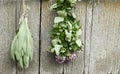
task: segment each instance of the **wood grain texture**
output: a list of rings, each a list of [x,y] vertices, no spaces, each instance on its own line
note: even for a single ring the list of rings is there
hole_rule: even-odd
[[[52,28],[53,24],[53,21],[55,13],[54,13],[49,9],[50,5],[52,5],[54,0],[45,0],[47,1],[43,1],[42,4],[42,12],[41,16],[42,14],[41,19],[41,50],[40,61],[41,59],[40,64],[40,74],[62,74],[63,70],[63,65],[58,65],[60,64],[56,63],[53,55],[47,52],[48,48],[49,50],[51,45],[50,41],[51,43],[50,38],[50,32],[53,27]]]
[[[77,19],[81,21],[82,29],[83,32],[81,37],[84,44],[83,49],[84,50],[77,53],[78,57],[79,58],[75,61],[71,63],[67,64],[60,64],[56,63],[56,62],[53,55],[47,52],[51,45],[50,34],[50,32],[53,27],[53,22],[54,18],[56,15],[54,11],[50,11],[49,6],[55,3],[55,0],[42,0],[42,3],[40,3],[40,0],[26,0],[26,3],[29,5],[30,9],[28,18],[29,22],[30,29],[32,33],[34,41],[34,58],[32,62],[31,61],[30,66],[27,70],[22,70],[17,67],[16,68],[16,63],[11,60],[10,55],[10,51],[11,43],[14,37],[16,29],[20,26],[18,24],[20,17],[22,13],[22,0],[0,0],[0,74],[119,74],[120,72],[120,64],[119,66],[120,58],[120,45],[119,47],[120,41],[120,0],[85,0],[81,2],[77,2],[77,5],[75,9],[75,12],[77,16]]]
[[[85,40],[84,45],[84,50],[85,52],[84,51],[85,57],[85,74],[89,74],[89,64],[90,56],[91,46],[91,42],[90,44],[91,40],[91,30],[92,22],[92,18],[93,12],[92,14],[93,8],[93,1],[87,1],[87,5],[86,12],[87,10],[86,16],[85,29],[85,33],[84,38],[85,36],[84,40],[85,38],[84,42]]]
[[[16,68],[15,64],[11,59],[10,55],[10,51],[11,43],[15,33],[15,4],[14,2],[6,3],[3,1],[1,2],[0,3],[0,74],[16,74]]]
[[[114,2],[107,0],[103,0],[103,1],[99,3],[95,3],[94,1],[93,12],[92,10],[93,15],[92,16],[92,20],[93,20],[91,24],[90,47],[90,53],[89,58],[90,56],[89,63],[89,74],[119,74],[120,66],[119,64],[120,60],[120,56],[119,58],[120,54],[119,55],[120,51],[120,46],[119,48],[120,40],[119,42],[120,38],[120,13],[119,15],[120,11],[120,1],[118,0],[114,1]]]
[[[17,68],[17,74],[38,74],[39,70],[39,32],[40,28],[39,30],[40,22],[40,2],[41,1],[37,0],[32,1],[34,0],[29,0],[28,2],[28,0],[25,2],[29,7],[30,9],[28,13],[28,25],[30,26],[30,30],[33,36],[34,44],[34,51],[33,60],[31,63],[30,61],[29,68],[25,70],[20,70],[22,69]],[[20,0],[16,1],[16,20],[17,18],[16,22],[17,20],[16,24],[18,24],[19,20],[23,10],[21,9],[23,8],[22,1],[18,1]],[[19,25],[16,26],[19,27]]]
[[[77,53],[77,59],[75,61],[68,64],[64,64],[64,74],[78,74],[76,73],[83,74],[84,72],[84,61],[85,63],[84,54],[84,47],[84,45],[82,50],[83,50],[83,51],[79,51]],[[80,2],[78,2],[75,8],[75,13],[77,17],[77,18],[75,19],[80,20],[80,24],[82,25],[82,30],[83,32],[81,36],[82,41],[84,44],[84,38],[85,38],[84,36],[85,32],[84,33],[85,29],[84,31],[85,27],[86,11],[86,2],[84,1]]]

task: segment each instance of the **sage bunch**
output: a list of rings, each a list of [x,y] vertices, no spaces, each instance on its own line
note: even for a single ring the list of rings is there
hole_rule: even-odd
[[[19,29],[17,30],[16,35],[13,40],[12,42],[11,49],[11,56],[13,60],[17,62],[17,66],[18,64],[20,68],[24,69],[29,67],[29,62],[32,61],[33,55],[33,39],[28,26],[28,19],[26,15],[24,14],[23,14],[20,19],[19,25],[20,25]]]

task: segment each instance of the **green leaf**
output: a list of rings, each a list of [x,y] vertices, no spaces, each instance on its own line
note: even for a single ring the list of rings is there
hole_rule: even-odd
[[[69,51],[65,53],[66,56],[70,56],[71,55]]]
[[[14,61],[15,61],[15,56],[14,56],[16,48],[16,42],[17,36],[15,36],[13,42],[12,40],[11,51],[11,56]]]
[[[72,30],[72,24],[68,21],[69,28],[67,29]]]
[[[82,33],[81,29],[80,28],[77,32],[77,36],[81,35]]]
[[[59,23],[63,21],[64,21],[64,17],[55,17],[54,22],[55,23]]]
[[[76,18],[76,16],[74,12],[72,12],[73,19],[74,18]]]
[[[58,25],[56,22],[53,26],[54,28],[59,26]]]
[[[67,12],[64,10],[59,10],[61,11],[57,11],[58,15],[63,17],[67,16]]]
[[[21,58],[22,57],[20,52],[22,52],[17,50],[16,49],[15,54],[16,59],[18,62]]]
[[[56,3],[51,6],[50,7],[51,10],[57,8],[57,3]]]
[[[77,0],[67,0],[71,3],[76,3]]]
[[[22,50],[24,53],[25,55],[27,51],[26,40],[25,40],[22,46],[23,46],[22,49]]]
[[[24,64],[24,67],[27,68],[28,68],[29,64],[29,56],[25,55],[23,58],[24,62],[23,60]]]
[[[82,43],[80,39],[78,39],[77,41],[76,39],[76,43],[80,48],[82,45]]]
[[[56,55],[59,55],[60,54],[60,50],[62,46],[63,47],[62,45],[55,45],[54,48],[50,49],[55,52]]]
[[[24,68],[23,59],[21,58],[19,62],[18,60],[18,65],[22,68]]]
[[[72,33],[67,31],[68,30],[65,30],[66,38],[66,40],[71,41]]]
[[[33,39],[34,38],[30,37],[30,43],[31,49],[29,55],[31,62],[33,58]]]
[[[55,39],[53,39],[52,42],[53,46],[54,46],[59,43],[61,43],[61,41],[57,38]]]

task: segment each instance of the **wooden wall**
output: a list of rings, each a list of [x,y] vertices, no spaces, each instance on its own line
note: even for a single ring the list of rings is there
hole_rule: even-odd
[[[82,32],[82,40],[84,44],[83,51],[80,51],[76,54],[78,55],[78,59],[74,62],[67,64],[57,64],[54,59],[53,55],[52,55],[47,52],[47,48],[48,50],[50,46],[50,30],[52,29],[53,21],[55,14],[55,12],[49,10],[50,5],[51,5],[56,1],[54,0],[26,0],[26,2],[29,6],[30,7],[29,16],[29,23],[30,29],[33,35],[34,41],[34,58],[32,62],[31,61],[30,66],[28,69],[24,70],[19,69],[16,65],[16,63],[11,60],[10,55],[10,49],[11,43],[14,37],[16,29],[20,26],[18,24],[20,16],[22,13],[22,0],[0,0],[0,74],[120,74],[120,0],[84,0],[80,2],[77,2],[77,5],[74,10],[77,16],[77,19],[81,21],[83,34]]]

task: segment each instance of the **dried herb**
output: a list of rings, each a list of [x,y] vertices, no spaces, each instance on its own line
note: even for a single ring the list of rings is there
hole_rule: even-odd
[[[52,9],[56,11],[57,15],[54,20],[54,23],[53,28],[51,32],[52,45],[52,49],[51,47],[50,52],[54,53],[56,55],[55,57],[57,62],[59,63],[63,63],[67,61],[68,63],[68,61],[72,61],[77,57],[75,52],[79,50],[81,50],[82,44],[80,37],[82,32],[81,30],[81,26],[79,21],[76,20],[76,17],[74,11],[73,13],[73,9],[76,5],[77,0],[57,0],[56,3],[51,6],[50,9]]]
[[[33,39],[28,26],[28,19],[25,12],[24,14],[23,12],[23,14],[20,19],[20,22],[19,23],[20,27],[17,32],[15,37],[14,38],[14,39],[11,46],[11,56],[14,61],[16,61],[20,68],[28,68],[29,66],[29,62],[32,61],[33,55]]]

